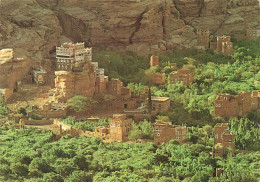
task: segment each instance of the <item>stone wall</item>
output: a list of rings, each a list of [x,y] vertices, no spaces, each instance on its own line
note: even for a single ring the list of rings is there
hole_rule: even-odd
[[[37,110],[39,111],[34,111],[30,113],[28,113],[29,117],[33,116],[31,115],[35,113],[36,114],[38,114],[45,118],[65,118],[67,115],[67,110],[47,110],[49,111]]]
[[[50,125],[54,123],[53,120],[29,120],[21,119],[19,123],[21,125]]]

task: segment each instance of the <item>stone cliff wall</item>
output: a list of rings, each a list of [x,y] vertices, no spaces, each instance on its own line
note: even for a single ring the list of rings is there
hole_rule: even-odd
[[[20,49],[17,49],[15,54],[14,55],[14,59],[5,63],[1,64],[0,65],[0,88],[6,88],[15,89],[16,87],[16,82],[19,81],[27,74],[30,69],[31,60],[28,56],[28,51],[27,54],[24,50]]]
[[[40,65],[42,60],[55,51],[55,47],[65,41],[84,41],[88,47],[93,45],[94,49],[108,47],[131,50],[140,54],[146,54],[179,48],[189,48],[195,46],[197,41],[196,30],[201,27],[205,27],[210,29],[211,35],[229,35],[239,37],[245,33],[245,29],[250,26],[255,28],[260,29],[259,16],[259,0],[148,0],[126,0],[122,1],[108,0],[6,0],[2,0],[0,4],[0,49],[5,48],[20,48],[29,53],[29,57],[33,60],[30,65]],[[26,71],[22,68],[28,67],[29,59],[16,73]],[[9,69],[5,68],[1,73],[7,76]],[[1,84],[3,79],[0,78]]]

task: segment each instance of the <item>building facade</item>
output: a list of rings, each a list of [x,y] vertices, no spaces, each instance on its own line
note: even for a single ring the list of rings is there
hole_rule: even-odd
[[[168,112],[170,109],[170,98],[168,97],[152,97],[151,100],[152,104],[151,102],[152,106],[152,111],[164,112]],[[148,99],[146,99],[145,103],[145,107],[147,110],[148,106]]]
[[[47,83],[47,78],[48,76],[46,71],[41,68],[38,70],[33,70],[33,80],[36,84],[37,85],[39,86],[44,85]]]
[[[164,85],[166,82],[165,73],[151,73],[150,75],[151,81],[153,84],[158,85]]]
[[[95,129],[94,136],[97,137],[101,138],[102,140],[109,139],[110,128],[105,126],[97,126],[99,127],[95,127]]]
[[[112,119],[110,121],[110,139],[113,141],[127,141],[128,139],[128,135],[132,128],[132,119],[127,119],[126,114],[114,114]]]
[[[154,141],[156,145],[159,145],[163,143],[167,143],[169,141],[173,139],[174,140],[178,140],[176,141],[182,142],[186,137],[186,126],[172,125],[170,124],[172,123],[168,123],[161,121],[157,121],[154,125]]]
[[[235,96],[233,96],[229,94],[220,94],[215,101],[215,109],[214,114],[215,116],[219,116],[225,118],[240,116],[244,116],[249,112],[255,110],[260,109],[260,91],[254,90],[256,91],[248,92],[242,92]]]
[[[231,41],[231,37],[229,36],[222,35],[224,36],[217,36],[217,47],[216,52],[224,54],[233,54],[234,52],[233,47],[233,43]]]
[[[235,150],[235,136],[230,130],[229,132],[228,123],[217,123],[214,128],[214,145],[212,149],[212,153],[213,157],[215,156],[219,156],[223,157],[227,151],[228,148],[230,148],[233,154]]]
[[[84,43],[75,43],[77,44],[69,43],[65,43],[60,46],[62,47],[56,47],[56,70],[59,71],[63,70],[64,71],[70,71],[74,69],[78,69],[82,68],[82,67],[86,61],[91,61],[92,59],[92,48],[86,48],[84,47]]]
[[[179,82],[184,82],[182,83],[188,87],[193,81],[194,83],[194,76],[192,72],[190,71],[192,70],[186,69],[180,69],[176,71],[170,73],[169,78],[169,84],[175,84]]]
[[[197,32],[197,47],[200,49],[208,49],[209,47],[210,39],[209,35],[210,37],[210,33],[209,29],[204,30],[200,29],[198,29]]]

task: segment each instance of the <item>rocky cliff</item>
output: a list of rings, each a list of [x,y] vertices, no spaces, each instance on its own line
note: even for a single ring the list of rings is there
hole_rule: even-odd
[[[67,40],[78,41],[84,41],[88,46],[92,46],[96,49],[98,48],[113,47],[130,50],[143,54],[149,54],[158,51],[163,51],[178,48],[188,48],[196,45],[196,30],[199,28],[209,28],[212,35],[220,35],[224,34],[238,37],[244,34],[246,27],[250,26],[260,29],[259,16],[259,0],[18,0],[2,0],[0,4],[0,48],[20,48],[29,53],[33,65],[39,65],[42,59],[48,57],[51,52],[55,51],[55,46]]]

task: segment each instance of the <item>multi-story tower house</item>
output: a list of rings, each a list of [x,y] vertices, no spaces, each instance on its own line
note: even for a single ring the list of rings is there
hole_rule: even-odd
[[[209,47],[210,39],[209,35],[210,37],[210,33],[209,29],[205,30],[199,29],[197,31],[197,44],[198,48],[203,49],[208,49]]]
[[[180,69],[176,71],[170,73],[169,78],[169,84],[175,84],[179,82],[183,82],[187,87],[194,81],[194,76],[192,72],[190,71],[192,70],[186,69]]]
[[[63,70],[64,71],[71,71],[74,69],[81,69],[86,61],[91,61],[92,59],[92,48],[86,48],[84,47],[84,43],[78,43],[74,44],[70,43],[65,43],[60,46],[62,47],[56,47],[56,60],[57,58],[56,66],[56,70],[59,71]]]
[[[132,126],[132,119],[128,119],[126,118],[126,114],[114,114],[112,119],[110,121],[110,139],[114,141],[127,141],[128,139],[128,135],[131,130]]]
[[[171,123],[167,123],[162,121],[157,121],[154,125],[154,141],[156,145],[159,145],[163,143],[166,143],[172,139],[176,140],[180,142],[182,142],[186,137],[186,126],[172,125]]]
[[[214,128],[214,144],[221,143],[222,143],[222,134],[224,131],[229,129],[228,127],[228,123],[217,123]]]
[[[214,128],[214,145],[212,149],[212,153],[213,157],[215,156],[219,156],[223,157],[226,152],[229,147],[232,151],[233,154],[235,150],[235,136],[232,132],[228,130],[228,123],[217,123]]]
[[[222,35],[224,36],[218,36],[217,39],[217,47],[216,51],[219,53],[228,54],[233,54],[234,52],[233,47],[233,43],[231,41],[231,37],[229,36]]]
[[[123,86],[123,83],[118,79],[112,79],[108,84],[108,89],[109,93],[111,93],[113,95],[121,95],[121,90]]]
[[[226,118],[234,116],[237,116],[239,112],[239,109],[237,99],[229,94],[220,94],[215,101],[215,114],[216,116],[220,116]]]
[[[226,152],[229,147],[232,151],[234,154],[235,146],[235,136],[232,132],[228,130],[228,123],[219,123],[215,125],[214,130],[214,146],[212,150],[212,155],[215,156],[223,156]]]

